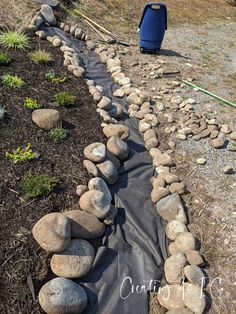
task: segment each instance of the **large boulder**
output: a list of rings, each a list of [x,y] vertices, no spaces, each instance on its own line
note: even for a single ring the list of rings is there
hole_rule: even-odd
[[[117,136],[110,137],[107,143],[107,148],[109,151],[111,153],[119,159],[123,161],[127,159],[129,154],[129,148],[127,144],[127,143]]]
[[[96,142],[87,146],[84,150],[84,154],[86,158],[93,162],[101,162],[105,159],[106,155],[106,147],[103,143],[97,142]]]
[[[61,125],[61,119],[59,111],[58,111],[54,109],[35,109],[32,114],[32,118],[33,122],[37,124],[39,128],[47,130],[49,130],[53,128],[60,127]]]
[[[117,169],[113,163],[109,160],[105,160],[103,163],[97,164],[97,166],[100,172],[101,177],[105,180],[108,185],[113,185],[118,179],[118,173]]]

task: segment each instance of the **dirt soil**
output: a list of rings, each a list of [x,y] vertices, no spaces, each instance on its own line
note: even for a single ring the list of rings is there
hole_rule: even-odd
[[[1,279],[0,284],[0,312],[6,314],[25,314],[42,313],[37,301],[34,300],[27,283],[28,276],[32,279],[36,297],[40,288],[49,276],[48,269],[48,255],[38,246],[31,233],[33,225],[43,216],[48,213],[62,211],[66,209],[77,208],[78,198],[75,192],[77,184],[87,183],[89,177],[82,165],[83,158],[83,149],[89,144],[96,141],[103,141],[104,137],[100,125],[100,117],[96,113],[96,104],[88,93],[87,86],[82,79],[73,77],[63,66],[63,55],[58,48],[53,48],[45,41],[40,44],[41,48],[51,52],[54,58],[53,63],[47,66],[34,64],[27,56],[27,52],[17,52],[10,53],[14,59],[13,63],[8,67],[0,66],[0,76],[7,73],[18,75],[26,82],[21,90],[11,90],[5,87],[0,82],[0,103],[6,108],[7,116],[0,126],[0,171],[1,175],[0,186],[0,245],[1,249],[0,260]],[[63,118],[64,127],[69,130],[69,138],[65,141],[58,144],[51,139],[48,131],[41,130],[32,122],[31,111],[23,107],[24,97],[31,97],[35,99],[45,108],[54,108],[60,111]],[[59,185],[50,196],[31,199],[25,199],[21,187],[22,178],[30,169],[33,173],[44,174],[60,179]],[[39,160],[15,165],[5,157],[5,151],[11,151],[18,146],[23,146],[30,142],[33,149],[40,154]],[[77,103],[75,107],[68,108],[60,107],[54,103],[54,95],[61,90],[67,90],[77,97]],[[68,80],[62,84],[53,84],[45,79],[45,75],[51,68],[61,77],[67,74]],[[37,49],[39,44],[37,39],[31,39],[31,50]]]

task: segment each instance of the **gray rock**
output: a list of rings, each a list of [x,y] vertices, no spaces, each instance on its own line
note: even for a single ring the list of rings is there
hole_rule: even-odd
[[[60,127],[61,125],[61,117],[59,111],[58,111],[54,109],[37,109],[32,112],[32,118],[33,122],[37,124],[39,128],[47,130],[49,130],[56,127]]]
[[[117,170],[119,170],[120,166],[120,160],[107,150],[107,154],[106,158],[109,160],[116,166]]]
[[[98,177],[91,179],[88,184],[88,185],[89,190],[97,190],[102,192],[110,198],[111,201],[112,199],[112,197],[109,189],[106,183],[102,178]]]
[[[78,284],[68,279],[58,277],[60,278],[55,278],[45,284],[41,289],[39,293],[39,302],[42,308],[46,313],[55,314],[64,313],[68,313],[75,314],[83,312],[87,305],[87,296],[85,290]]]
[[[185,265],[183,272],[184,270],[184,275],[185,275],[189,282],[201,286],[199,287],[204,287],[206,282],[204,274],[201,269],[201,268],[195,265],[187,265],[186,267]]]
[[[174,241],[179,232],[186,232],[188,231],[185,225],[176,220],[173,220],[169,222],[168,223],[166,226],[166,234],[169,239],[173,241]]]
[[[102,162],[106,157],[106,148],[104,144],[99,142],[95,142],[87,146],[84,150],[84,154],[86,158],[93,162]]]
[[[96,217],[100,219],[104,219],[107,215],[109,211],[111,203],[110,197],[109,196],[104,194],[103,192],[95,190],[92,190],[85,192],[81,197],[79,201],[80,208],[85,211],[95,215]]]
[[[99,172],[97,167],[96,166],[92,161],[88,160],[84,160],[83,163],[84,168],[88,171],[88,173],[94,176],[95,177],[99,176]]]
[[[123,109],[122,106],[117,103],[112,103],[112,105],[111,109],[108,110],[108,114],[112,117],[117,118],[121,117],[123,113]]]
[[[183,287],[177,284],[173,285],[167,285],[161,288],[157,296],[159,303],[168,310],[176,309],[185,307],[185,305],[183,299]]]
[[[59,1],[55,0],[32,0],[35,2],[41,4],[46,4],[52,7],[57,7],[59,5]]]
[[[204,311],[206,305],[205,296],[201,289],[198,285],[190,284],[192,283],[187,283],[185,284],[184,285],[184,302],[186,307],[190,309],[193,313],[198,314],[202,314]]]
[[[151,194],[151,198],[153,203],[157,203],[157,202],[165,197],[170,194],[170,192],[167,188],[163,187],[156,187],[152,190]]]
[[[54,9],[50,8],[52,7],[46,4],[43,4],[41,7],[40,12],[45,20],[50,24],[50,25],[55,26],[57,23],[56,19],[54,15],[53,10]]]
[[[109,212],[105,220],[103,221],[105,225],[113,225],[116,217],[118,213],[118,208],[113,205],[111,205],[110,208]]]
[[[187,253],[189,251],[195,250],[195,239],[192,233],[188,232],[180,232],[182,233],[178,233],[178,235],[176,237],[175,241],[179,250],[184,253]]]
[[[117,169],[113,163],[109,160],[105,160],[103,163],[97,164],[97,166],[99,170],[101,177],[105,180],[107,184],[112,185],[118,180],[118,173]]]
[[[111,124],[103,128],[103,132],[107,138],[110,138],[114,136],[117,136],[124,140],[128,139],[129,135],[130,137],[130,132],[128,127],[124,125],[120,124]]]
[[[52,256],[50,263],[51,268],[54,274],[60,277],[64,277],[73,279],[82,277],[88,273],[92,266],[95,254],[94,250],[91,244],[85,240],[79,239],[73,239],[68,247],[63,251]]]
[[[150,139],[145,142],[145,147],[147,151],[148,149],[148,151],[153,148],[156,148],[159,144],[159,143],[158,139],[154,138],[152,138]],[[148,131],[149,131],[148,129],[145,133]]]
[[[186,185],[182,182],[174,182],[176,183],[172,183],[169,188],[171,193],[173,194],[176,193],[181,195],[182,194],[186,193]]]
[[[83,32],[81,28],[76,28],[74,36],[78,39],[81,39],[83,34]]]
[[[104,110],[108,110],[112,108],[112,103],[111,99],[105,96],[103,96],[99,103],[98,102],[97,107]]]
[[[156,209],[158,213],[163,219],[167,221],[176,220],[184,224],[186,224],[187,221],[182,202],[178,194],[172,194],[160,200],[156,205]]]
[[[104,224],[99,221],[96,216],[93,215],[81,210],[70,210],[72,211],[65,212],[64,215],[65,215],[70,219],[71,227],[71,235],[73,238],[90,239],[97,238],[101,236],[104,232],[105,228]]]
[[[49,252],[60,252],[67,248],[71,241],[71,229],[70,220],[64,215],[60,213],[52,213],[47,215],[46,215],[39,220],[34,226],[32,230],[33,235],[35,239],[41,247],[45,250]]]
[[[127,159],[129,154],[129,148],[126,142],[125,142],[120,138],[118,136],[114,136],[110,138],[109,139],[107,143],[107,149],[114,155],[119,159],[123,161]]]
[[[204,263],[203,259],[199,252],[195,250],[190,250],[192,251],[188,251],[186,254],[187,261],[192,265],[196,265],[196,266],[200,265]]]
[[[184,254],[180,253],[177,253],[177,254],[170,257],[165,261],[164,268],[166,280],[171,284],[177,283],[180,284],[183,277],[183,270],[186,263],[187,262],[185,257]]]
[[[43,23],[43,20],[41,16],[39,16],[35,15],[33,19],[31,20],[31,24],[35,25],[38,29]]]

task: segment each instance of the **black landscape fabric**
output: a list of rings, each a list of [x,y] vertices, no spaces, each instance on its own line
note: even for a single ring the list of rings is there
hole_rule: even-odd
[[[150,194],[152,189],[150,179],[154,172],[150,156],[144,147],[143,140],[138,130],[138,121],[134,118],[130,118],[125,114],[122,122],[129,127],[131,133],[128,142],[130,149],[130,156],[124,163],[119,172],[119,181],[110,188],[114,199],[115,205],[119,209],[119,213],[113,226],[107,228],[102,240],[102,244],[98,249],[92,270],[83,278],[77,281],[86,289],[89,300],[89,304],[85,313],[90,314],[148,314],[148,301],[147,290],[155,289],[157,291],[163,276],[163,262],[167,257],[167,244],[165,236],[165,224],[157,214],[151,201]],[[57,35],[75,49],[86,72],[86,79],[93,79],[97,85],[102,86],[106,95],[116,102],[122,105],[126,113],[128,107],[126,100],[113,97],[113,92],[120,87],[115,84],[107,69],[106,65],[102,64],[98,55],[94,52],[89,51],[86,47],[85,43],[57,28],[45,28],[47,35],[52,36]]]

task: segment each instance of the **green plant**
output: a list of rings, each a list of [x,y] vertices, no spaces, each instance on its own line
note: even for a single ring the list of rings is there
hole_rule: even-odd
[[[29,172],[23,177],[22,184],[22,188],[23,192],[27,198],[29,198],[41,196],[46,196],[50,194],[56,186],[58,182],[58,179],[54,178],[47,175],[31,174],[33,173]]]
[[[59,142],[64,140],[68,137],[68,133],[69,134],[67,130],[62,128],[53,128],[50,132],[50,136],[55,140],[53,141]]]
[[[9,49],[17,49],[24,50],[29,47],[29,42],[28,38],[23,32],[15,30],[8,30],[10,29],[0,32],[0,44],[6,48]]]
[[[71,93],[67,91],[63,91],[65,92],[60,92],[55,95],[55,100],[56,98],[57,103],[63,106],[74,106],[76,103],[76,96],[71,95]]]
[[[53,59],[50,53],[43,49],[39,49],[29,54],[30,59],[34,62],[37,63],[47,64],[53,61]]]
[[[8,65],[12,60],[11,56],[8,54],[4,52],[0,51],[0,65]]]
[[[49,70],[45,75],[45,77],[46,79],[51,81],[53,83],[62,83],[66,81],[67,80],[67,76],[65,76],[62,78],[58,77],[55,72],[54,70]]]
[[[25,108],[31,109],[33,110],[38,109],[42,107],[37,101],[31,98],[27,98],[29,97],[25,98],[24,103],[25,104],[23,104]]]
[[[17,76],[13,76],[9,74],[6,74],[2,76],[2,82],[4,85],[13,89],[19,89],[23,86],[24,82],[22,79]]]
[[[4,116],[6,112],[4,108],[1,106],[0,107],[0,121],[3,120]]]
[[[37,158],[37,154],[36,153],[32,151],[30,142],[26,147],[20,148],[22,147],[17,147],[17,148],[12,151],[14,152],[9,152],[7,151],[5,155],[7,159],[8,158],[11,159],[14,164],[20,163],[23,162],[32,160]]]

